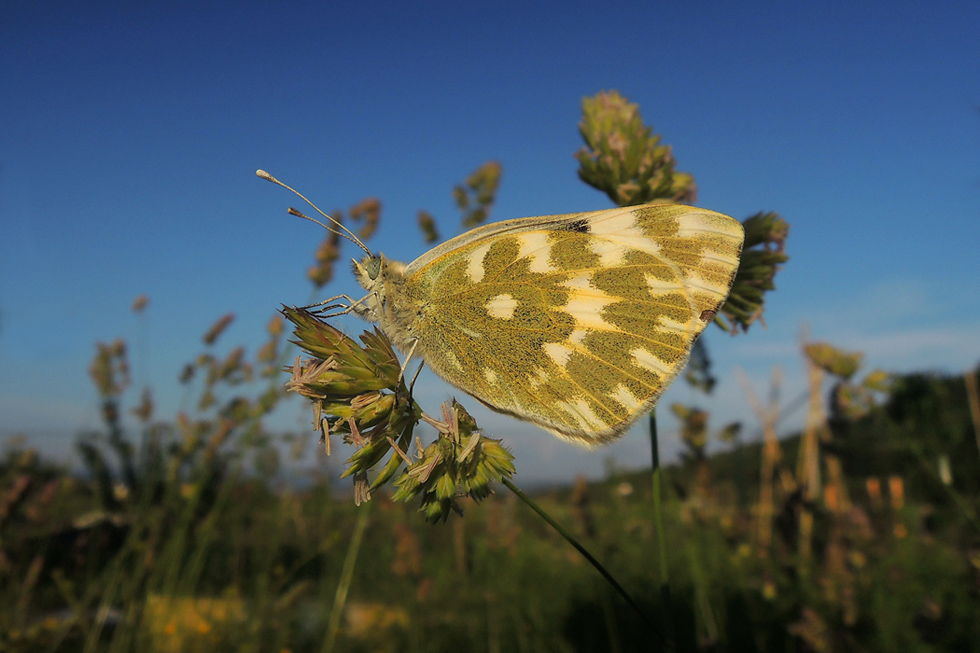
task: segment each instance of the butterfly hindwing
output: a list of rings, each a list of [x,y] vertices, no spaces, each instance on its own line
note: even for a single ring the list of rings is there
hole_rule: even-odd
[[[615,438],[650,407],[683,367],[694,341],[723,304],[737,269],[743,236],[741,224],[722,214],[686,206],[657,204],[586,213],[513,220],[481,227],[441,245],[408,266],[398,283],[386,283],[387,301],[400,305],[406,324],[388,325],[408,330],[425,362],[442,377],[494,409],[538,424],[561,437],[583,444],[595,444]]]

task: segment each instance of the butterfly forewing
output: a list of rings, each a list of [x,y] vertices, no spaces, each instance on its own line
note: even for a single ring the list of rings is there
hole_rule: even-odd
[[[730,217],[693,207],[659,204],[579,214],[513,220],[479,228],[435,248],[406,268],[404,282],[388,300],[415,308],[412,329],[426,363],[443,378],[495,409],[536,423],[562,437],[589,445],[615,438],[651,406],[684,364],[694,341],[723,304],[736,272],[743,238],[742,226]]]

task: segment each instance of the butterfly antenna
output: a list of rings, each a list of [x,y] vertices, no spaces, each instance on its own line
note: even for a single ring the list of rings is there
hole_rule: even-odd
[[[293,215],[309,220],[319,225],[328,231],[335,233],[349,240],[363,250],[368,256],[373,256],[372,252],[368,249],[358,237],[346,227],[338,221],[322,211],[305,196],[291,187],[274,177],[262,169],[256,171],[257,176],[287,189],[305,201],[321,215],[345,233],[338,232],[316,219],[310,217],[293,208],[289,208],[288,212]]]

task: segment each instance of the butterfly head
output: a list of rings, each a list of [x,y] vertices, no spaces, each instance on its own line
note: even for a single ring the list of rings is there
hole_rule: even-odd
[[[386,281],[390,280],[393,276],[401,276],[406,267],[404,263],[392,260],[380,254],[368,254],[359,261],[352,259],[353,269],[354,274],[359,283],[368,291],[375,291],[382,287]]]
[[[405,264],[400,262],[391,260],[380,254],[368,254],[359,261],[352,259],[353,272],[358,282],[368,291],[368,295],[353,311],[371,322],[379,322],[385,311],[387,290],[402,278]]]
[[[383,272],[386,265],[386,260],[383,254],[376,255],[372,254],[368,254],[359,261],[352,259],[353,272],[358,282],[368,291],[373,291],[379,283],[379,279],[383,279]]]

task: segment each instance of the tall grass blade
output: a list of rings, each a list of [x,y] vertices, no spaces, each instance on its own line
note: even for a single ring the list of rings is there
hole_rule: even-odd
[[[336,638],[352,578],[359,550],[363,539],[363,535],[367,525],[371,502],[367,502],[358,508],[358,517],[344,563],[341,576],[337,589],[328,624],[328,628],[323,648],[323,653],[331,653],[334,649]]]

